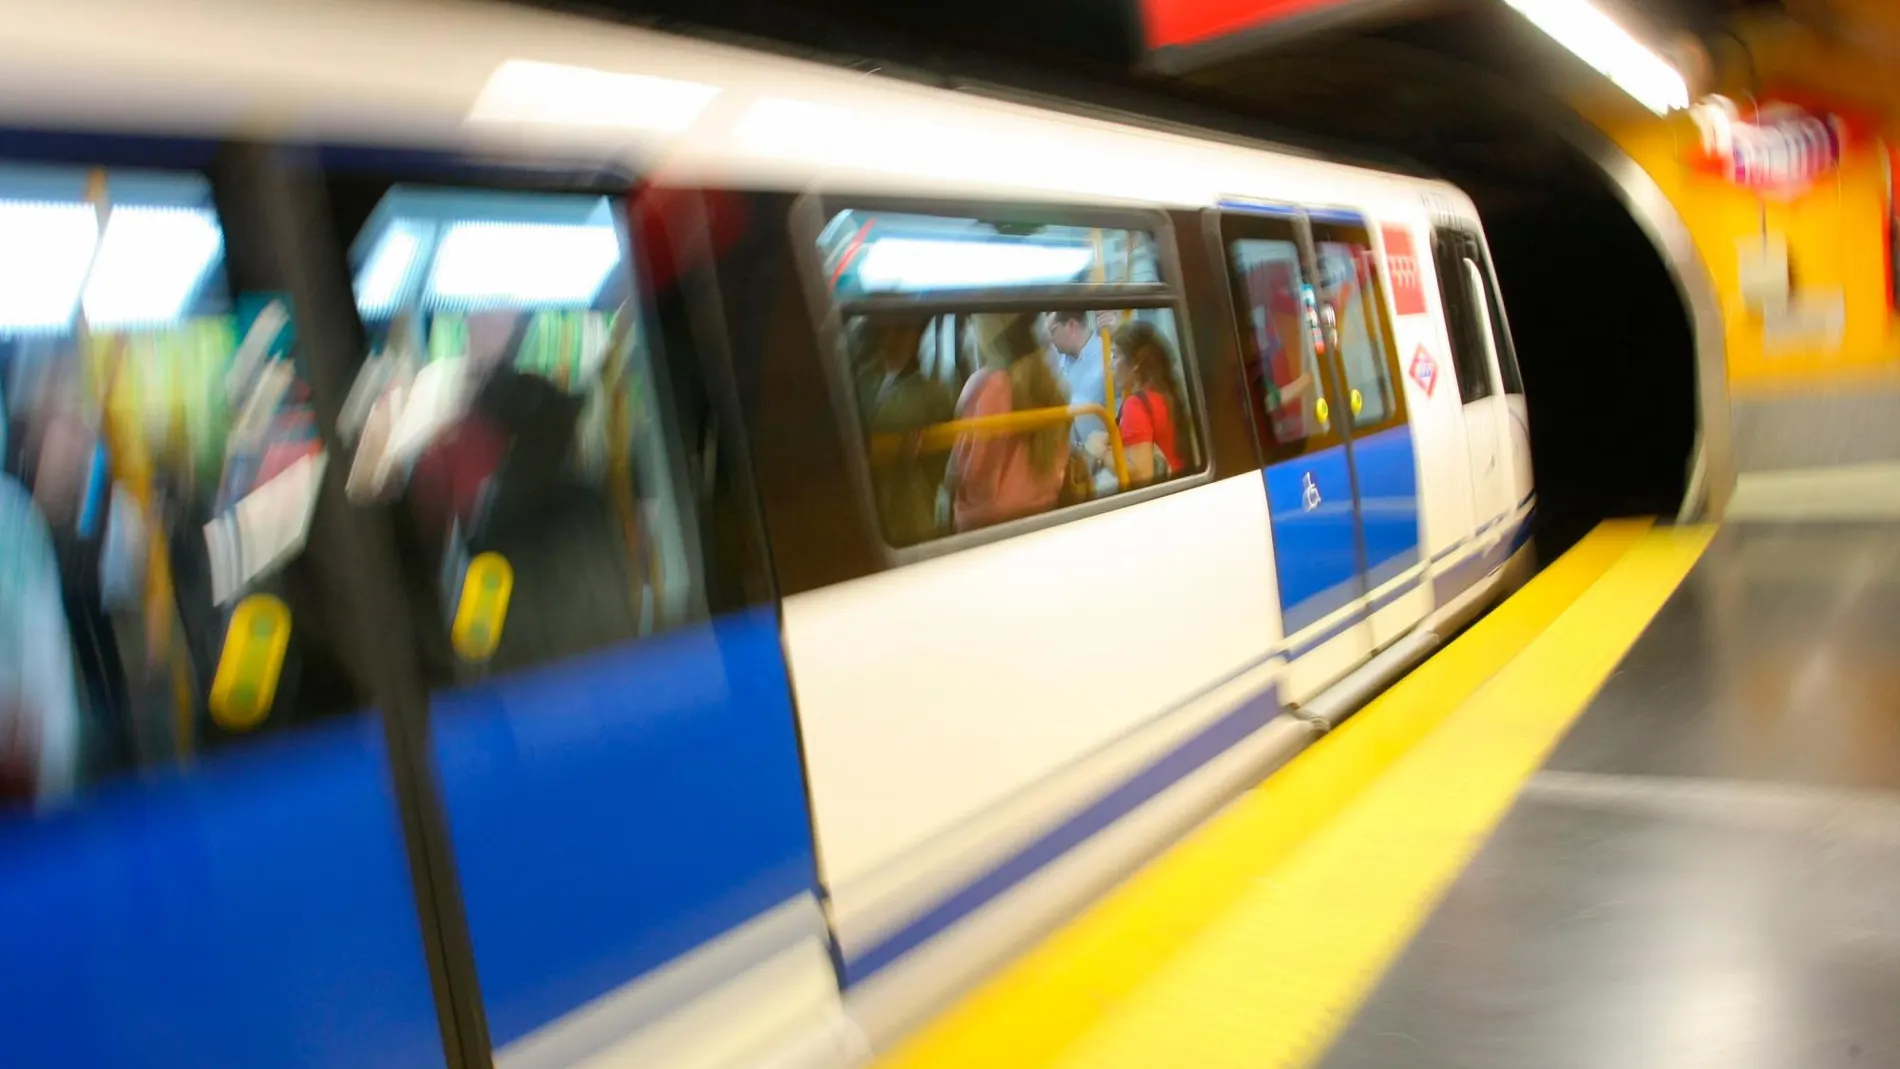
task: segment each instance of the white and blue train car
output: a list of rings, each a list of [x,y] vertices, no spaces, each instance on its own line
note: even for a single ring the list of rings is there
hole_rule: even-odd
[[[1476,211],[1455,187],[1190,131],[1037,106],[519,8],[423,0],[42,4],[0,1],[0,384],[7,394],[0,619],[0,1049],[19,1067],[847,1064],[886,1044],[1314,738],[1496,597],[1524,567],[1534,498],[1521,381]]]

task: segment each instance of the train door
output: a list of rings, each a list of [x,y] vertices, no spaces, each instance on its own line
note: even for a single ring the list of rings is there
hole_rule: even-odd
[[[1321,328],[1344,402],[1359,532],[1366,614],[1374,647],[1386,647],[1425,615],[1425,598],[1413,596],[1420,562],[1420,499],[1415,445],[1392,333],[1368,228],[1359,217],[1337,216],[1312,221],[1313,248],[1318,269]]]
[[[1491,329],[1485,311],[1485,288],[1476,261],[1476,240],[1465,231],[1440,227],[1433,231],[1434,260],[1446,314],[1455,374],[1462,402],[1472,480],[1473,529],[1480,538],[1490,535],[1512,507],[1510,466],[1505,458],[1509,415],[1502,391],[1497,358],[1490,340]]]
[[[1376,286],[1366,228],[1356,221],[1310,222],[1295,215],[1229,212],[1222,225],[1249,385],[1249,403],[1262,450],[1280,606],[1290,665],[1289,692],[1295,701],[1307,697],[1369,656],[1377,640],[1368,616],[1417,561],[1417,495],[1410,434]]]
[[[463,903],[482,1020],[502,1064],[572,1064],[610,1056],[630,1064],[700,1064],[738,1055],[837,1012],[837,981],[821,911],[803,773],[769,573],[725,390],[703,369],[680,286],[659,294],[643,282],[677,259],[655,254],[674,218],[629,219],[625,198],[591,181],[573,186],[352,152],[326,156],[329,197],[349,263],[364,341],[338,435],[351,445],[347,481],[353,505],[382,514],[394,533],[428,708],[430,770],[441,795],[450,865]]]

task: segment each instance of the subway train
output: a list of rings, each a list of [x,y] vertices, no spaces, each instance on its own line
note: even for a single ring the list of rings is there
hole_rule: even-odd
[[[0,731],[0,1059],[12,1066],[851,1065],[871,1057],[1317,737],[1527,574],[1534,491],[1518,363],[1476,209],[1453,185],[1198,131],[508,6],[417,0],[0,2],[0,386],[6,393]]]

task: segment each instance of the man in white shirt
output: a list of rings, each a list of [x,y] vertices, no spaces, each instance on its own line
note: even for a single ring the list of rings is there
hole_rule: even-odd
[[[1071,404],[1090,404],[1108,407],[1113,414],[1113,403],[1106,398],[1105,389],[1102,331],[1114,329],[1119,323],[1119,314],[1112,312],[1057,311],[1048,313],[1045,326],[1053,348],[1052,367],[1067,385]],[[1072,425],[1072,440],[1075,448],[1085,450],[1090,434],[1107,434],[1103,419],[1093,415],[1077,417]]]

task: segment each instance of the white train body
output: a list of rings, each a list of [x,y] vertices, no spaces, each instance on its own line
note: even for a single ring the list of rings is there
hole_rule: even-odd
[[[1069,113],[708,43],[501,6],[410,0],[92,0],[59,6],[0,0],[0,128],[0,163],[154,167],[152,145],[245,144],[254,173],[286,180],[259,200],[260,235],[241,240],[225,158],[178,147],[179,170],[211,175],[234,265],[243,242],[354,268],[362,320],[326,337],[376,336],[361,256],[281,242],[327,202],[298,192],[368,168],[407,188],[450,183],[507,197],[586,190],[611,204],[642,313],[664,455],[639,459],[652,562],[649,619],[606,652],[466,678],[411,715],[371,690],[369,724],[417,716],[421,749],[372,747],[394,848],[281,861],[314,896],[344,874],[417,906],[425,930],[386,975],[433,977],[433,992],[353,996],[314,977],[246,988],[253,966],[216,948],[275,928],[230,929],[227,903],[270,892],[246,869],[189,872],[203,898],[65,906],[59,924],[99,924],[99,910],[148,914],[133,927],[193,932],[209,957],[176,983],[205,986],[204,1029],[185,1025],[173,1056],[101,1040],[99,1065],[219,1062],[197,1043],[259,1001],[332,997],[333,1013],[294,1042],[263,1021],[220,1038],[223,1064],[276,1064],[300,1043],[318,1059],[380,1064],[369,1046],[425,1052],[439,1025],[445,1060],[507,1064],[735,1064],[766,1051],[838,1063],[883,1046],[1308,742],[1501,593],[1524,559],[1534,499],[1524,398],[1475,208],[1456,187],[1210,135]],[[878,516],[877,427],[862,422],[852,333],[886,321],[927,321],[915,367],[935,396],[972,395],[971,315],[1071,308],[1152,324],[1166,338],[1181,395],[1167,480],[1125,484],[1104,459],[1091,498],[981,526],[964,522],[952,478],[926,537],[894,540]],[[710,532],[727,493],[755,556],[748,593],[723,596]],[[10,1036],[120,1012],[125,989],[89,985],[53,1020],[11,1022]],[[175,974],[164,946],[132,939],[120,950],[139,985]],[[325,282],[284,274],[302,329]],[[340,403],[347,367],[311,376],[320,411]],[[717,737],[665,734],[711,709],[727,717]],[[1068,272],[1030,267],[1026,245],[1066,250]],[[756,847],[711,850],[770,813]],[[1143,454],[1122,393],[1115,415],[1129,455]],[[824,241],[866,219],[836,265]],[[109,849],[138,850],[137,832],[116,824]],[[312,940],[340,921],[306,915]]]

